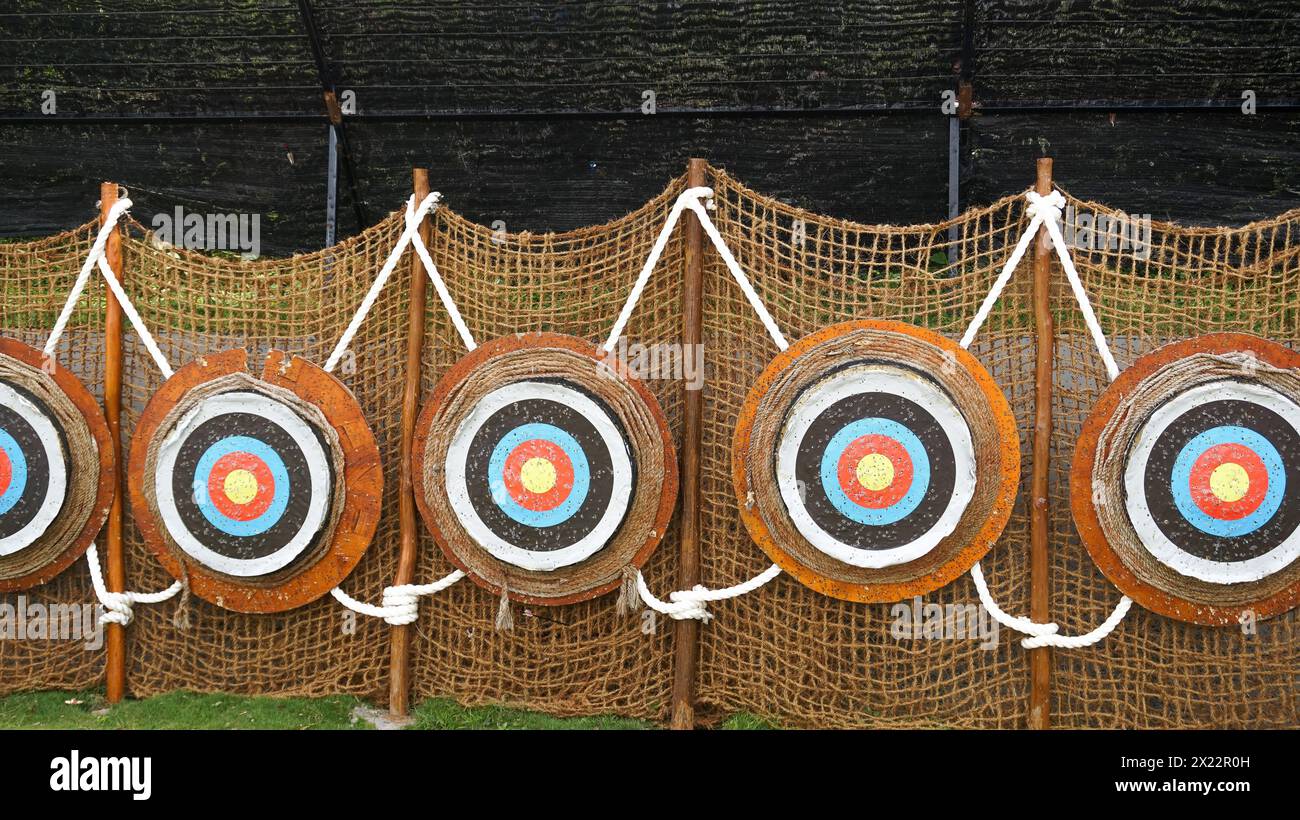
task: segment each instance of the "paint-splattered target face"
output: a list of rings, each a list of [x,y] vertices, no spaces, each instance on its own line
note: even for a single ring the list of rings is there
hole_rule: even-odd
[[[1263,579],[1300,557],[1300,505],[1287,502],[1300,486],[1300,406],[1267,385],[1227,380],[1195,386],[1158,407],[1139,431],[1130,450],[1124,478],[1127,511],[1141,543],[1153,557],[1183,575],[1213,584],[1235,584]]]
[[[330,516],[332,468],[324,438],[307,420],[273,397],[253,392],[236,391],[206,398],[191,411],[160,449],[154,479],[159,516],[177,545],[194,559],[216,571],[238,577],[262,576],[284,568],[312,547]]]
[[[0,380],[0,556],[12,555],[32,545],[47,531],[63,508],[67,495],[69,468],[63,434],[48,407],[32,393],[14,384]]]
[[[890,321],[860,320],[827,327],[799,340],[776,357],[760,374],[740,411],[732,441],[732,476],[741,519],[758,545],[783,569],[816,591],[846,600],[866,602],[896,601],[927,593],[965,573],[987,551],[1007,522],[1018,486],[1019,451],[1014,419],[1004,396],[978,360],[951,340],[925,329]]]
[[[1280,614],[1300,604],[1300,506],[1295,502],[1300,483],[1300,354],[1274,342],[1245,334],[1215,333],[1172,343],[1137,358],[1102,394],[1079,435],[1070,477],[1071,506],[1081,539],[1103,573],[1132,600],[1160,614],[1204,625],[1230,625]]]
[[[456,430],[447,452],[446,473],[448,499],[463,528],[497,559],[525,569],[546,571],[578,563],[602,549],[619,530],[635,492],[636,468],[621,425],[604,404],[574,385],[562,382],[524,381],[503,386],[482,397]]]
[[[777,457],[777,475],[783,502],[797,530],[817,549],[852,566],[878,568],[905,563],[926,554],[954,530],[974,491],[975,458],[969,426],[945,391],[916,372],[885,364],[866,364],[846,368],[808,387],[793,405],[782,430]]]

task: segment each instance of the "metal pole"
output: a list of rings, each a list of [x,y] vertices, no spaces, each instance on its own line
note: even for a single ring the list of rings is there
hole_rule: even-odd
[[[328,128],[328,156],[325,247],[332,247],[335,243],[337,219],[337,188],[338,166],[338,150],[336,126],[331,124]]]

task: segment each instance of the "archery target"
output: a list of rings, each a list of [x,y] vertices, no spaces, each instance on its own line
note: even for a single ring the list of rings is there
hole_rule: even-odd
[[[1260,580],[1300,556],[1300,505],[1284,504],[1288,482],[1294,494],[1300,483],[1300,406],[1268,387],[1237,382],[1213,382],[1190,389],[1156,409],[1137,436],[1125,473],[1126,507],[1144,546],[1154,557],[1181,573],[1207,582],[1228,584]]]
[[[558,334],[538,333],[507,337],[479,346],[444,374],[420,416],[412,458],[413,473],[421,484],[415,496],[423,518],[444,552],[479,584],[524,602],[556,604],[591,598],[617,587],[627,566],[639,566],[663,537],[676,497],[676,464],[666,423],[653,397],[616,361],[581,340]]]
[[[447,491],[451,505],[467,532],[495,557],[524,569],[546,571],[578,563],[606,545],[622,523],[635,490],[635,466],[621,426],[603,405],[569,383],[525,381],[504,386],[483,397],[454,434],[446,463]]]
[[[377,525],[382,489],[378,450],[354,397],[340,381],[307,361],[272,350],[259,379],[246,372],[246,353],[236,350],[205,356],[179,369],[147,406],[132,441],[130,491],[136,522],[150,547],[174,577],[188,577],[194,593],[226,608],[249,612],[281,611],[313,601],[341,582],[360,559]]]
[[[966,571],[990,547],[1009,517],[1019,475],[1018,437],[1006,400],[974,357],[941,336],[897,322],[860,321],[826,328],[792,345],[767,367],[745,401],[733,440],[733,475],[742,518],[754,539],[776,563],[809,586],[832,596],[858,601],[897,600],[934,589]]]
[[[0,591],[23,589],[50,580],[80,556],[106,518],[113,494],[114,456],[111,437],[96,401],[75,377],[41,352],[11,339],[0,339]]]
[[[780,438],[776,472],[786,508],[798,531],[815,547],[833,558],[858,567],[879,568],[905,563],[925,555],[954,530],[974,491],[975,457],[969,429],[959,410],[942,390],[916,372],[890,365],[870,364],[849,367],[806,389],[791,409]]]
[[[1256,338],[1222,334],[1170,346],[1137,362],[1103,397],[1081,440],[1072,480],[1076,517],[1086,544],[1114,581],[1146,606],[1197,622],[1227,622],[1262,598],[1274,599],[1300,576],[1300,504],[1294,503],[1300,479],[1300,377],[1284,366],[1296,354]],[[1091,487],[1084,509],[1080,490]]]
[[[31,545],[45,532],[63,507],[66,497],[69,465],[62,436],[47,407],[29,393],[13,385],[0,382],[0,556],[10,555]]]
[[[323,435],[282,402],[260,393],[234,391],[203,399],[160,450],[154,480],[159,514],[169,534],[187,554],[218,572],[241,577],[263,576],[284,568],[310,548],[329,519],[333,474]]]

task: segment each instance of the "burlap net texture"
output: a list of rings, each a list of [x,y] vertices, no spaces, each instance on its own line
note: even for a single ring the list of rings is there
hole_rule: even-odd
[[[697,703],[706,722],[743,709],[791,726],[1024,726],[1029,683],[1027,655],[1005,631],[996,640],[895,638],[893,607],[836,602],[782,576],[755,594],[712,606],[718,617],[702,631]],[[1026,223],[1023,198],[1009,197],[936,225],[868,226],[803,211],[748,189],[723,171],[712,169],[717,226],[789,339],[832,323],[859,318],[901,319],[956,338],[966,326]],[[518,607],[513,632],[494,631],[497,600],[464,582],[422,604],[413,653],[414,696],[521,705],[559,714],[613,713],[664,719],[671,682],[671,626],[662,619],[617,616],[612,596],[558,609]],[[1112,636],[1094,648],[1053,653],[1053,721],[1060,726],[1288,726],[1296,724],[1297,615],[1261,622],[1257,634],[1190,626],[1135,610]],[[398,213],[364,233],[319,253],[248,263],[153,246],[145,228],[133,224],[123,250],[129,289],[174,365],[208,351],[241,345],[259,353],[273,346],[323,362],[402,228]],[[1158,344],[1215,330],[1253,332],[1294,346],[1300,309],[1300,210],[1240,228],[1189,228],[1155,222],[1147,261],[1124,250],[1076,251],[1076,262],[1122,367]],[[501,234],[441,207],[435,214],[432,253],[471,330],[480,341],[516,331],[551,330],[602,342],[684,180],[676,179],[645,207],[604,225],[560,234]],[[351,693],[382,699],[388,672],[386,627],[350,614],[328,599],[285,615],[241,616],[196,600],[189,630],[175,629],[168,604],[138,608],[130,644],[130,691],[141,696],[182,688],[285,695]],[[719,258],[706,249],[702,577],[713,588],[746,580],[769,564],[740,525],[730,484],[731,434],[745,391],[776,351]],[[1087,631],[1104,618],[1118,597],[1079,544],[1070,518],[1066,480],[1077,429],[1105,384],[1105,374],[1058,270],[1052,302],[1057,324],[1052,483],[1052,611],[1066,633]],[[409,259],[405,259],[361,330],[339,375],[356,394],[380,444],[386,472],[385,510],[375,542],[344,589],[375,602],[397,565],[396,478]],[[94,233],[94,223],[40,242],[0,245],[4,334],[41,343]],[[972,348],[1004,390],[1018,419],[1026,483],[1033,403],[1033,327],[1027,266],[1009,287]],[[0,691],[91,686],[102,677],[102,654],[64,643],[0,642]],[[625,337],[652,346],[680,338],[681,234],[672,239]],[[996,598],[1011,612],[1028,612],[1027,524],[1023,491],[1009,526],[982,564]],[[61,344],[61,360],[102,395],[102,286],[94,283]],[[464,350],[431,294],[423,376],[425,392]],[[127,334],[126,434],[161,378],[131,333]],[[130,587],[151,590],[171,583],[128,524]],[[675,587],[677,536],[672,532],[645,566],[649,586],[662,594]],[[54,600],[93,600],[81,562],[54,583],[28,594]],[[681,381],[647,380],[679,436]],[[425,581],[451,571],[430,538],[422,535],[417,578]],[[924,601],[964,606],[977,600],[965,575]],[[1080,210],[1114,215],[1106,206],[1070,200]]]

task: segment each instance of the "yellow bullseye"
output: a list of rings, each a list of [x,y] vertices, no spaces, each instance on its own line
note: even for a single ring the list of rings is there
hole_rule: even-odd
[[[250,471],[242,469],[234,469],[226,477],[223,484],[223,488],[227,497],[232,503],[240,505],[249,503],[257,496],[258,484],[256,477]]]
[[[895,472],[892,460],[879,453],[869,453],[861,458],[856,466],[856,475],[860,484],[867,489],[874,492],[878,492],[888,487],[893,483]]]
[[[526,460],[521,469],[520,476],[521,482],[526,490],[535,494],[542,494],[548,492],[555,486],[557,479],[556,467],[547,459],[539,457],[533,457]]]
[[[1214,468],[1209,478],[1210,489],[1216,498],[1225,503],[1233,503],[1239,501],[1247,494],[1250,484],[1249,475],[1244,467],[1234,462],[1225,462]]]

